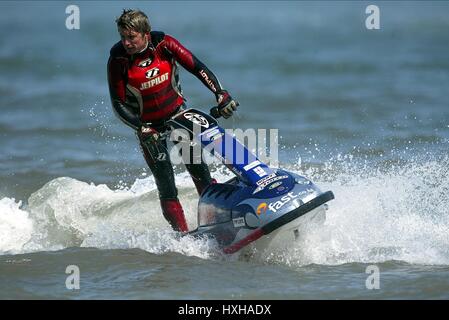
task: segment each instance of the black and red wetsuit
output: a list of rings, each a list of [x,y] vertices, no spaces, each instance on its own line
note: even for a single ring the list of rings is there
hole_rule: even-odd
[[[187,49],[174,38],[161,32],[153,31],[150,35],[150,43],[145,51],[131,56],[127,54],[121,42],[116,43],[111,50],[108,65],[108,79],[111,98],[114,110],[121,120],[135,129],[139,129],[142,123],[160,123],[174,113],[184,102],[177,69],[177,63],[196,76],[216,95],[223,90],[218,80],[212,72]]]
[[[143,123],[148,123],[158,131],[165,130],[164,121],[172,115],[184,105],[185,100],[182,95],[177,68],[178,63],[202,81],[216,96],[223,90],[215,75],[187,49],[174,38],[161,32],[153,31],[150,35],[150,41],[148,47],[142,52],[132,55],[127,54],[121,42],[116,43],[111,49],[108,64],[108,80],[111,99],[114,111],[123,122],[138,131]],[[154,176],[159,192],[160,199],[177,199],[177,192],[172,165],[169,156],[165,139],[161,139],[156,142],[148,143],[138,135],[145,158]],[[187,169],[192,177],[199,194],[212,180],[206,164],[186,164]]]

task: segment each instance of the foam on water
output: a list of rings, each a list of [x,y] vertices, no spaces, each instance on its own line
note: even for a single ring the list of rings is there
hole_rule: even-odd
[[[4,252],[17,253],[21,252],[22,248],[31,238],[33,227],[33,223],[29,216],[28,212],[20,209],[21,201],[16,204],[15,199],[4,198],[0,200],[0,252]]]
[[[445,156],[439,159],[423,161],[411,160],[404,165],[378,169],[356,163],[348,157],[339,158],[325,165],[326,170],[309,169],[305,172],[299,168],[291,170],[309,177],[324,190],[333,190],[336,199],[330,202],[325,221],[322,225],[305,225],[297,242],[286,244],[285,248],[276,247],[257,254],[254,259],[275,263],[297,266],[312,264],[334,265],[354,262],[369,263],[397,260],[420,264],[449,264],[449,196],[449,158]],[[179,239],[162,216],[153,178],[152,176],[137,180],[128,188],[111,189],[105,185],[97,185],[63,177],[51,181],[31,195],[26,205],[9,198],[0,199],[0,254],[11,254],[47,250],[56,250],[73,246],[107,248],[139,248],[154,253],[174,252],[208,258],[215,248],[214,243],[187,237]],[[177,174],[176,179],[190,229],[196,228],[197,195],[188,173]],[[232,177],[228,172],[214,172],[220,183]],[[328,171],[333,171],[331,178]]]
[[[180,238],[171,229],[161,213],[158,197],[153,178],[137,179],[131,187],[114,190],[105,185],[97,185],[66,177],[62,177],[53,180],[31,195],[26,206],[22,206],[22,202],[16,203],[14,199],[4,198],[0,201],[0,254],[12,254],[48,250],[57,250],[73,246],[107,248],[139,248],[154,253],[162,253],[170,251],[206,258],[213,243],[205,240],[194,240],[188,237]],[[176,177],[187,220],[191,228],[196,227],[196,213],[197,199],[196,192],[187,174],[181,174]]]
[[[334,176],[331,181],[323,181],[322,174],[310,172],[309,176],[324,190],[333,190],[336,199],[331,201],[326,216],[326,221],[321,225],[304,226],[300,239],[294,244],[289,244],[287,248],[271,248],[257,257],[263,260],[290,265],[321,264],[332,265],[356,262],[365,263],[372,263],[396,260],[417,264],[449,265],[449,171],[449,159],[446,155],[443,159],[423,161],[411,160],[404,166],[385,169],[375,169],[347,162],[346,168]],[[328,164],[329,169],[338,163]],[[300,175],[305,173],[297,170]]]

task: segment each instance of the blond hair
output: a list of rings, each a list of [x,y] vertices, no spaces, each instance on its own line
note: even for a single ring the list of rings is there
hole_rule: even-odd
[[[148,17],[142,11],[138,10],[128,9],[124,9],[120,17],[116,18],[117,28],[127,30],[132,30],[143,34],[151,31],[151,26]]]

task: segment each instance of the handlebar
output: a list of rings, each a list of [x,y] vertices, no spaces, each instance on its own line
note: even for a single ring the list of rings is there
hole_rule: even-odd
[[[210,109],[210,114],[213,118],[217,119],[221,117],[221,115],[217,106],[214,107]]]

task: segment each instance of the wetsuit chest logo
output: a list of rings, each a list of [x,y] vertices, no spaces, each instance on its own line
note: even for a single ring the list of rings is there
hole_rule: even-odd
[[[140,67],[147,67],[152,63],[152,59],[150,58],[147,59],[142,61],[137,65]]]
[[[153,69],[146,71],[145,75],[147,79],[150,79],[158,75],[160,72],[159,68],[153,68]]]
[[[151,88],[155,86],[163,83],[169,79],[169,73],[167,72],[159,76],[157,76],[159,73],[159,69],[156,68],[149,71],[147,72],[150,72],[156,69],[157,69],[156,77],[154,74],[151,79],[147,76],[150,80],[145,82],[141,83],[140,88],[140,90],[143,90]]]
[[[152,62],[150,67],[145,68],[139,67],[144,61],[138,63],[128,70],[128,83],[139,90],[147,90],[151,88],[156,87],[155,89],[147,91],[146,93],[151,94],[158,91],[161,86],[167,83],[170,79],[171,66],[168,62],[161,60],[156,57],[152,58]]]

